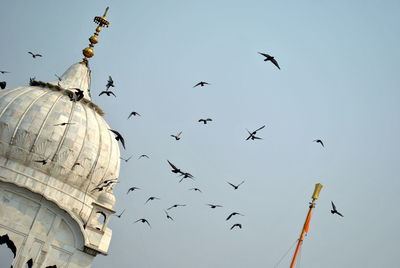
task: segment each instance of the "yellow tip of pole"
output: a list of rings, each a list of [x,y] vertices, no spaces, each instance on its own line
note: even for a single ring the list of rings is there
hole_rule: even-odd
[[[320,192],[322,189],[323,185],[319,183],[318,182],[315,186],[315,189],[313,194],[312,197],[313,200],[317,200],[319,196]]]

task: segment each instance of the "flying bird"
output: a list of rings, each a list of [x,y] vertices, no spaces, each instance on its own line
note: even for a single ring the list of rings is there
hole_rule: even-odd
[[[140,114],[134,111],[130,113],[128,117],[128,119],[132,116],[142,116]]]
[[[243,184],[244,183],[244,179],[242,182],[237,185],[231,184],[233,183],[227,182],[230,186],[231,185],[236,191],[239,187],[239,186]]]
[[[193,86],[193,88],[199,86],[204,87],[206,85],[211,85],[207,82],[202,81]]]
[[[238,215],[243,216],[245,216],[243,214],[236,212],[234,212],[230,214],[226,219],[227,222],[232,216]]]
[[[0,88],[3,89],[5,88],[7,83],[5,82],[7,81],[4,81],[0,82]]]
[[[142,158],[146,158],[149,159],[149,156],[145,154],[141,154],[143,155],[140,155],[138,159]]]
[[[118,215],[114,215],[119,218],[121,218],[122,214],[124,213],[125,209],[119,214]]]
[[[170,207],[166,209],[168,210],[171,210],[172,208],[183,207],[187,205],[185,204],[175,204]]]
[[[147,219],[143,218],[141,219],[139,219],[133,223],[141,222],[142,223],[147,223],[147,224],[151,229],[151,226],[148,221]]]
[[[111,91],[100,91],[102,92],[98,95],[100,96],[104,94],[106,94],[108,96],[113,95],[115,97],[117,96]]]
[[[8,71],[4,71],[0,70],[0,73],[2,74],[11,73]]]
[[[342,217],[344,217],[341,213],[337,211],[335,204],[331,201],[332,207],[331,213],[333,214],[337,214]]]
[[[32,55],[33,58],[39,57],[43,57],[42,56],[41,54],[36,54],[31,52],[27,52]]]
[[[145,203],[145,204],[149,202],[150,201],[156,200],[160,200],[160,198],[152,196],[150,197],[149,197]]]
[[[116,183],[118,183],[118,179],[109,179],[107,180],[106,180],[100,183],[93,189],[92,188],[92,192],[96,191],[97,190],[100,192],[107,188]]]
[[[237,223],[233,225],[232,226],[230,229],[231,230],[236,227],[240,228],[241,229],[242,229],[242,225],[239,223]]]
[[[223,207],[221,205],[209,204],[205,204],[211,207],[210,208],[214,209],[218,207]]]
[[[124,139],[121,134],[117,131],[116,130],[108,129],[116,135],[115,138],[118,141],[120,141],[124,149],[126,149],[125,147],[125,143]]]
[[[53,125],[55,126],[63,126],[67,125],[76,124],[74,123],[68,122],[65,122],[57,124]]]
[[[61,77],[56,74],[53,74],[57,77],[58,81],[62,81]]]
[[[46,165],[48,162],[48,160],[46,159],[42,159],[44,160],[34,160],[34,162],[41,163],[42,165]]]
[[[247,140],[252,139],[250,140],[261,139],[263,138],[257,137],[255,136],[259,130],[263,129],[264,127],[265,129],[265,125],[263,125],[263,126],[251,132],[250,131],[246,129],[249,134],[249,136],[245,139]]]
[[[172,171],[174,173],[181,173],[181,170],[178,168],[168,160],[167,161],[172,168],[171,172]]]
[[[182,131],[180,132],[176,135],[172,135],[172,133],[170,136],[175,138],[175,140],[180,140],[181,139],[180,135],[182,134]]]
[[[135,187],[130,187],[127,192],[127,194],[132,191],[141,189],[138,187],[133,186]]]
[[[163,211],[166,213],[167,220],[168,219],[173,221],[174,219],[170,216],[166,210]]]
[[[324,142],[323,144],[322,140],[318,139],[314,140],[313,142],[319,143],[323,146],[321,147],[324,147]]]
[[[126,159],[121,157],[119,158],[125,161],[126,162],[127,162],[134,156],[132,155]]]
[[[272,55],[271,57],[271,55],[259,52],[257,52],[261,55],[265,57],[264,61],[271,61],[279,70],[280,68],[280,67],[278,63]]]
[[[78,166],[82,166],[81,163],[77,162],[76,161],[73,165],[73,167]]]
[[[198,122],[203,122],[203,124],[208,124],[206,123],[210,121],[211,123],[212,119],[210,118],[206,118],[208,119],[199,119]]]
[[[191,188],[188,190],[196,191],[202,193],[202,191],[198,188]]]
[[[106,85],[106,90],[108,91],[110,87],[114,87],[114,82],[111,76],[110,75]]]

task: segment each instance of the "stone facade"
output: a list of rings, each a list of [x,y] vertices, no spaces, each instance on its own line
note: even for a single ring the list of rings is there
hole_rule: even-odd
[[[22,268],[28,260],[32,259],[34,268],[52,266],[69,268],[88,267],[97,253],[107,254],[112,232],[107,226],[110,216],[115,212],[111,209],[115,203],[115,198],[112,193],[112,187],[105,192],[91,191],[101,182],[119,177],[120,154],[118,145],[110,128],[103,118],[101,109],[91,102],[89,93],[90,71],[82,62],[71,66],[63,75],[60,82],[45,83],[41,82],[32,83],[28,86],[5,90],[0,93],[0,237],[7,234],[18,250],[13,262],[13,268]],[[75,87],[84,90],[85,98],[78,102],[70,100]],[[43,160],[47,163],[37,162]]]

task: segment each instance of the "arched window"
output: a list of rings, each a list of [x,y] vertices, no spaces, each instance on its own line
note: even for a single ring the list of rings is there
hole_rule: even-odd
[[[12,262],[16,255],[16,251],[17,251],[16,247],[12,240],[11,241],[6,233],[5,235],[1,236],[0,237],[0,258],[2,265],[3,263],[5,264],[9,263],[11,265]]]
[[[32,258],[28,260],[25,266],[27,268],[32,268],[33,262]]]

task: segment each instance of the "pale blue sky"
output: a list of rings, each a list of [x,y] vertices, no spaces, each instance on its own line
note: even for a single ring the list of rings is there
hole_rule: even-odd
[[[319,182],[324,185],[302,250],[301,267],[313,268],[362,267],[369,268],[397,266],[400,217],[399,213],[400,111],[400,80],[398,63],[400,59],[400,1],[394,1],[147,1],[6,1],[2,2],[0,12],[2,27],[0,67],[13,73],[0,76],[0,80],[6,79],[9,87],[24,85],[33,76],[42,81],[55,81],[54,73],[61,75],[71,64],[81,60],[81,50],[88,45],[87,39],[94,31],[93,17],[102,14],[106,6],[110,6],[108,17],[112,25],[100,33],[100,41],[91,60],[93,101],[103,108],[110,126],[120,131],[126,138],[127,150],[121,152],[124,157],[134,154],[133,160],[121,165],[120,184],[114,189],[117,198],[116,211],[127,210],[121,219],[113,218],[110,225],[114,233],[108,257],[96,257],[93,268],[121,267],[162,268],[213,268],[272,267],[297,238],[303,224],[314,185]],[[167,159],[196,176],[196,181],[179,183],[167,164]],[[109,74],[114,78],[116,99],[96,96],[104,87]],[[262,141],[246,141],[246,128],[255,129],[265,124],[266,128],[259,132]],[[176,203],[188,204],[171,212],[176,222],[167,221],[162,210]],[[264,52],[275,56],[281,67],[280,71],[256,53]],[[330,214],[331,199],[346,217],[342,218]],[[154,228],[132,222],[141,217],[147,217]],[[232,210],[246,214],[226,222],[225,218]],[[233,191],[226,180],[236,183],[246,180],[239,190]],[[214,119],[209,125],[201,125],[196,121],[204,116]],[[44,57],[33,61],[26,51],[42,53]],[[182,139],[176,143],[169,135],[183,130]],[[162,199],[145,206],[144,202],[152,194]],[[223,208],[212,210],[204,205],[213,202],[223,204]],[[199,88],[191,87],[201,80],[211,82],[210,86]],[[138,186],[143,190],[126,195],[129,186]],[[230,225],[241,222],[244,229],[229,231]],[[132,110],[139,112],[143,116],[125,120]],[[291,252],[279,267],[289,267]],[[317,138],[324,140],[325,148],[311,141]],[[137,160],[137,155],[147,153],[151,159]],[[188,190],[193,187],[202,188],[202,195]]]

